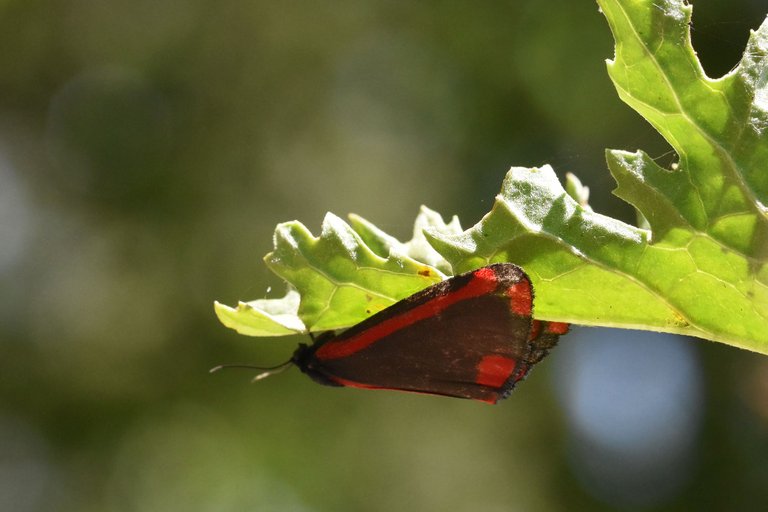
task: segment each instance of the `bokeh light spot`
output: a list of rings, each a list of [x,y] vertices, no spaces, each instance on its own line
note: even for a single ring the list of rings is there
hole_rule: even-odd
[[[673,335],[613,329],[583,329],[577,329],[563,342],[554,356],[557,391],[566,411],[569,428],[568,453],[575,474],[587,491],[599,499],[615,506],[647,506],[660,504],[676,496],[690,478],[695,445],[702,415],[702,383],[697,358],[691,344]]]

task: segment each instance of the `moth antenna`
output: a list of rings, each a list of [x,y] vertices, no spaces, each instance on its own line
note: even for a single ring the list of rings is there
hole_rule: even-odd
[[[263,379],[269,376],[276,374],[281,373],[293,365],[293,361],[288,361],[272,369],[268,370],[256,375],[251,381],[252,383]]]
[[[223,369],[236,368],[241,368],[255,370],[264,370],[263,372],[256,375],[250,382],[254,382],[261,380],[271,375],[281,373],[293,365],[293,360],[292,359],[272,367],[263,367],[247,364],[229,364],[219,365],[209,370],[209,373],[214,373]]]

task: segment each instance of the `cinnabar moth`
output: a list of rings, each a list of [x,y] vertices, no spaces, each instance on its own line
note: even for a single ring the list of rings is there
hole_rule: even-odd
[[[559,336],[568,332],[569,324],[532,320],[533,288],[528,277],[519,266],[509,263],[498,263],[447,279],[398,302],[337,335],[327,332],[320,335],[312,345],[301,344],[288,362],[273,369],[278,371],[294,364],[314,380],[324,385],[398,390],[471,399],[493,403],[508,396],[514,387],[556,344]],[[269,371],[259,375],[257,379],[275,372]]]

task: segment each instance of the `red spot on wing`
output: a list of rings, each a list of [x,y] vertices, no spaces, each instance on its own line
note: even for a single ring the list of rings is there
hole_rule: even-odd
[[[510,307],[513,312],[521,316],[531,316],[533,300],[531,284],[527,281],[523,280],[514,284],[507,289],[507,295],[510,299]]]
[[[549,322],[546,329],[548,333],[560,335],[568,334],[570,324],[561,322]]]
[[[495,272],[492,268],[488,267],[483,267],[473,272],[474,279],[473,280],[477,279],[491,282],[495,285],[497,281],[497,277]]]
[[[499,388],[503,386],[514,370],[516,366],[516,361],[506,357],[498,355],[488,355],[483,357],[477,367],[478,372],[475,381],[477,384],[495,388]]]
[[[385,319],[362,332],[349,338],[326,342],[315,353],[317,358],[326,360],[346,357],[371,345],[382,338],[417,322],[434,316],[450,306],[464,300],[494,292],[497,285],[497,277],[492,268],[482,268],[473,273],[473,278],[464,286],[447,294],[435,296],[426,302],[407,311],[397,316]]]
[[[533,320],[531,325],[531,329],[528,340],[530,341],[537,339],[540,335],[541,331],[542,322],[538,320]]]

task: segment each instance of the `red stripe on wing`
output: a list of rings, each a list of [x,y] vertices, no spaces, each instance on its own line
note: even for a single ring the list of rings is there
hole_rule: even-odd
[[[442,393],[436,391],[427,391],[413,390],[398,388],[394,388],[372,385],[346,379],[335,376],[328,376],[332,381],[342,386],[363,389],[373,389],[394,391],[398,391],[407,393],[411,393],[452,397],[457,397],[457,395]],[[496,404],[500,398],[498,393],[490,392],[487,397],[471,397],[472,399],[489,404]],[[471,398],[466,396],[463,398]]]
[[[424,319],[430,318],[460,301],[494,292],[497,286],[497,277],[493,269],[485,267],[474,272],[472,278],[465,286],[444,295],[438,295],[419,305],[397,316],[383,320],[377,324],[358,334],[349,338],[336,341],[330,341],[319,347],[315,354],[317,358],[326,360],[347,357],[371,345],[377,341],[397,331]]]

